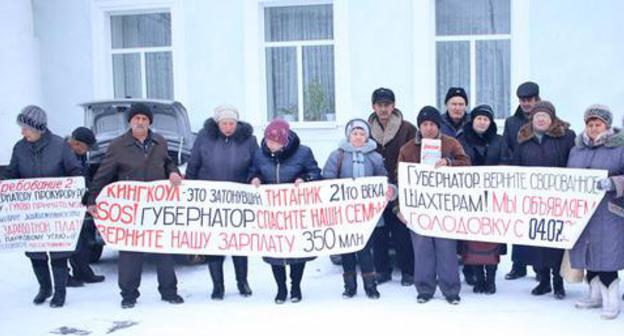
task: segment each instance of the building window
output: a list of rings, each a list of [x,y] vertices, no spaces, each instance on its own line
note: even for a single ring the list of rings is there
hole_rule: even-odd
[[[171,32],[171,13],[148,13],[150,14],[127,15],[110,15],[111,46],[114,98],[120,98],[130,97],[137,98],[173,99],[174,95]]]
[[[334,35],[333,26],[333,8],[331,4],[319,5],[264,7],[264,38],[268,121],[278,116],[291,121],[335,121]]]
[[[444,106],[444,98],[448,87],[459,86],[466,89],[472,106],[479,104],[488,104],[492,106],[496,114],[496,118],[504,118],[509,115],[511,106],[510,98],[511,72],[511,17],[510,0],[436,0],[435,10],[436,26],[436,52],[437,98],[439,106]]]

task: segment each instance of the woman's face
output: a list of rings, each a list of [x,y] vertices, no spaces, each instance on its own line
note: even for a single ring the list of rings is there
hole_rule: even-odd
[[[283,149],[284,145],[281,144],[281,143],[268,139],[266,139],[266,144],[269,150],[273,153],[277,152]]]
[[[237,125],[237,121],[233,119],[225,119],[218,122],[218,126],[221,133],[228,137],[232,135],[233,135],[236,130]]]
[[[354,128],[351,132],[349,137],[349,141],[352,146],[356,148],[363,147],[367,140],[367,136],[365,131],[360,128]]]
[[[27,127],[22,127],[21,129],[21,133],[24,138],[27,142],[35,142],[41,138],[42,133],[40,132]]]
[[[588,137],[592,140],[596,140],[597,137],[601,134],[607,130],[607,126],[602,120],[595,118],[593,118],[588,120],[586,124],[585,131]]]
[[[548,113],[540,111],[537,111],[533,116],[533,118],[532,125],[535,130],[542,132],[544,132],[548,130],[552,123],[552,119]]]
[[[472,126],[476,133],[481,134],[485,133],[488,129],[490,126],[491,122],[489,118],[485,116],[481,115],[478,115],[473,121],[473,122]]]

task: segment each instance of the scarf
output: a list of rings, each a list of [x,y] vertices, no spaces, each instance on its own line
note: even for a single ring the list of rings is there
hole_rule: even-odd
[[[340,144],[340,148],[347,153],[351,154],[352,166],[352,173],[351,177],[355,178],[360,177],[366,176],[365,167],[365,157],[368,153],[373,152],[376,148],[375,142],[369,139],[363,146],[358,148],[354,147],[348,142],[344,139]]]

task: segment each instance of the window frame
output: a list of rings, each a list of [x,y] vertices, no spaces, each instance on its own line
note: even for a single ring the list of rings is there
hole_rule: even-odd
[[[530,23],[529,19],[531,0],[510,0],[511,29],[509,34],[469,35],[446,35],[436,36],[436,21],[435,10],[436,0],[414,2],[412,10],[413,26],[413,36],[415,47],[425,52],[415,53],[413,58],[414,98],[414,106],[432,105],[437,107],[437,73],[436,52],[438,40],[444,40],[448,37],[455,39],[459,37],[469,38],[474,36],[478,37],[489,36],[510,35],[510,88],[509,92],[510,102],[510,111],[506,111],[506,117],[513,115],[517,102],[515,94],[516,87],[524,81],[531,80],[530,73]],[[471,65],[471,87],[476,83],[476,67]],[[471,102],[476,102],[476,91],[471,89],[469,98]],[[502,132],[504,119],[497,119],[496,122]],[[471,63],[476,61],[476,57],[471,56]],[[471,54],[476,52],[476,44],[475,48],[471,48]]]
[[[173,88],[173,96],[171,100],[186,101],[186,74],[183,62],[185,58],[183,9],[181,0],[94,0],[91,11],[92,21],[92,37],[94,94],[94,99],[114,99],[113,62],[113,54],[123,54],[135,52],[140,52],[141,66],[141,83],[142,97],[132,97],[139,99],[154,99],[147,98],[145,52],[170,51],[172,60]],[[119,15],[135,15],[169,12],[171,20],[171,47],[112,48],[111,23],[111,17]]]
[[[154,99],[147,96],[147,72],[146,55],[147,53],[166,52],[171,52],[172,65],[173,67],[173,47],[171,42],[171,46],[148,47],[116,48],[110,47],[111,71],[114,71],[112,64],[112,58],[117,55],[139,54],[140,76],[142,97],[130,97],[137,99]],[[170,11],[166,10],[154,10],[154,11],[135,13],[126,13],[110,12],[108,13],[109,27],[109,32],[112,36],[112,28],[110,25],[110,21],[113,16],[141,15],[146,14],[160,14],[167,13],[171,15]],[[172,82],[173,88],[173,93],[175,93],[175,82]],[[112,83],[113,87],[113,96],[114,94],[114,75]]]
[[[298,127],[307,126],[311,124],[331,124],[337,119],[336,96],[336,68],[335,33],[332,39],[314,40],[301,40],[289,41],[267,42],[265,36],[266,23],[264,19],[264,9],[269,8],[294,7],[300,7],[318,5],[332,5],[332,14],[334,18],[332,23],[335,27],[334,2],[329,0],[323,1],[302,2],[290,1],[279,1],[265,2],[261,7],[262,14],[260,20],[261,24],[262,48],[262,65],[264,81],[264,93],[265,122],[269,122],[272,117],[268,108],[268,90],[267,81],[269,76],[266,71],[266,52],[268,48],[291,47],[295,47],[295,52],[297,75],[297,102],[298,106],[297,113],[297,120],[290,121],[288,122]],[[305,112],[303,64],[303,48],[309,46],[332,46],[334,49],[333,53],[334,61],[333,78],[334,76],[334,121],[311,121],[305,120]]]

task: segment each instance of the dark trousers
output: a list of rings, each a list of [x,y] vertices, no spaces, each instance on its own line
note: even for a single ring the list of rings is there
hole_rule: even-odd
[[[48,265],[47,255],[45,259],[40,259],[30,258],[33,270],[38,280],[40,287],[52,289],[52,284],[56,290],[65,290],[67,278],[67,271],[68,273],[67,264],[68,258],[52,258],[51,261],[53,278],[50,277],[50,269]],[[52,279],[54,279],[54,283],[52,283]]]
[[[69,259],[72,269],[73,277],[79,280],[92,278],[95,275],[89,264],[90,258],[90,246],[93,242],[92,241],[95,236],[95,228],[92,217],[88,214],[87,214],[83,223],[77,244],[75,253]]]
[[[617,279],[618,277],[618,273],[616,272],[596,272],[588,270],[587,273],[586,278],[587,276],[587,281],[589,284],[592,280],[592,279],[598,276],[600,280],[605,286],[605,287],[609,287],[611,283]]]
[[[375,271],[371,248],[372,242],[370,238],[366,245],[362,250],[355,252],[341,255],[342,260],[342,264],[343,270],[345,274],[356,273],[356,259],[358,263],[359,261],[360,269],[362,274],[367,274],[374,273]]]
[[[141,281],[142,270],[145,253],[137,252],[120,251],[118,265],[118,283],[121,290],[121,296],[125,299],[137,299],[140,295],[139,288]],[[177,280],[174,269],[174,261],[172,256],[168,254],[155,254],[157,269],[158,289],[162,298],[170,298],[177,293]]]
[[[232,256],[232,260],[234,265],[236,280],[238,283],[243,282],[247,280],[248,266],[248,256]],[[225,256],[213,255],[209,255],[207,259],[209,263],[218,265],[222,273]]]
[[[299,289],[304,271],[306,262],[299,263],[290,265],[290,270],[291,288],[295,289]],[[277,285],[278,290],[286,290],[286,266],[278,265],[271,265],[273,275]]]
[[[392,273],[392,267],[389,254],[389,243],[392,238],[396,247],[397,261],[402,273],[408,275],[413,276],[414,272],[414,256],[411,244],[410,235],[410,231],[407,226],[400,222],[396,215],[392,213],[392,208],[395,202],[391,202],[386,208],[383,213],[384,225],[376,228],[373,233],[373,253],[375,269],[377,273]]]

